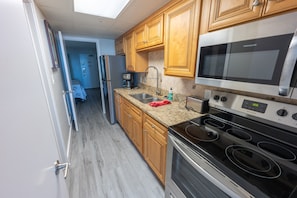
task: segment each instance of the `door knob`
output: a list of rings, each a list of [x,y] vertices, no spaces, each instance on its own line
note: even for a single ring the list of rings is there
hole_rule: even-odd
[[[65,169],[64,175],[64,179],[66,179],[66,176],[67,178],[70,163],[60,163],[59,160],[56,160],[55,164],[54,162],[55,170],[55,174],[58,175],[61,169]]]

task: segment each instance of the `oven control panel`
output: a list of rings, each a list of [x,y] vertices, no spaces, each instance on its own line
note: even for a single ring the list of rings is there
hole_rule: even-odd
[[[266,122],[266,123],[271,124],[277,126],[281,125],[296,128],[297,131],[297,107],[294,105],[256,98],[231,93],[216,91],[208,91],[207,98],[209,98],[209,104],[210,106],[247,117],[256,118]]]

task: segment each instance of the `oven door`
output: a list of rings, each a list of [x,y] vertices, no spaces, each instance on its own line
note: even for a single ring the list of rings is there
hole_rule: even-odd
[[[166,198],[178,198],[203,197],[214,198],[237,197],[245,197],[250,198],[255,197],[249,193],[225,175],[211,164],[200,154],[196,152],[189,147],[177,138],[170,134],[169,134],[167,150],[166,178],[165,195]]]

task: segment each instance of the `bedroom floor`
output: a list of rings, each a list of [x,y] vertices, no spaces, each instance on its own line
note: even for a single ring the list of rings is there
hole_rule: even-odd
[[[86,90],[88,95],[86,102],[77,102],[77,110],[79,126],[80,130],[78,132],[74,131],[71,144],[71,165],[67,184],[69,188],[69,198],[97,198],[101,197],[112,198],[119,198],[123,197],[132,198],[144,197],[151,198],[160,198],[164,197],[164,189],[141,156],[137,151],[118,124],[110,125],[101,112],[99,89]]]

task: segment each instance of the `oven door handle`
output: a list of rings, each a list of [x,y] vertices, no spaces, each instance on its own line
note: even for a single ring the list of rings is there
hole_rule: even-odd
[[[181,144],[183,144],[178,139],[173,136],[169,134],[169,139],[172,143],[174,148],[176,148],[179,153],[183,156],[185,160],[189,163],[204,177],[228,195],[233,198],[240,198],[244,197],[249,198],[254,198],[254,196],[249,193],[217,169],[201,156],[199,154],[195,153],[189,149],[188,148],[187,146]],[[193,155],[201,159],[206,166],[207,166],[208,170],[213,171],[214,175],[221,178],[224,182],[220,181],[217,179],[212,175],[205,170],[204,170],[202,166],[195,162],[189,154]]]
[[[284,96],[288,96],[290,91],[290,84],[292,79],[295,63],[296,65],[297,55],[297,29],[296,29],[293,36],[291,41],[289,47],[284,63],[280,79],[279,86],[279,95]]]

